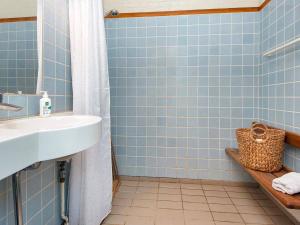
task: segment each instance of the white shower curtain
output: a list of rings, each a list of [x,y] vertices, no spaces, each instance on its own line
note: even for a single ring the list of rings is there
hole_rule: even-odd
[[[73,108],[75,114],[85,114],[102,116],[102,133],[97,145],[74,157],[72,163],[70,190],[70,225],[99,225],[103,219],[107,216],[111,209],[112,191],[112,171],[111,158],[110,135],[110,97],[107,56],[102,0],[69,0],[70,35],[71,43],[72,76],[73,80]]]

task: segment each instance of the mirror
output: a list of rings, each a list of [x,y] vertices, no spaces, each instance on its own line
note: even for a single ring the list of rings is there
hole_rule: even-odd
[[[38,71],[37,37],[37,23],[36,19],[37,9],[37,0],[1,0],[0,3],[0,93],[19,94],[35,94],[37,81]]]

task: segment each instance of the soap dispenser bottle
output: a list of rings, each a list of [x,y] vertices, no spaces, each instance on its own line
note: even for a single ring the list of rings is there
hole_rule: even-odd
[[[45,117],[46,117],[50,116],[51,112],[51,108],[52,108],[51,104],[51,100],[48,96],[48,95],[47,91],[41,91],[42,94],[43,92],[43,96],[40,100],[40,116]]]

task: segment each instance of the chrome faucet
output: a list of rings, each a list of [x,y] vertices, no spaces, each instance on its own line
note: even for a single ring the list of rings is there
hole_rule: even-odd
[[[0,110],[11,111],[19,111],[23,109],[23,107],[11,104],[3,103],[3,94],[0,93]]]

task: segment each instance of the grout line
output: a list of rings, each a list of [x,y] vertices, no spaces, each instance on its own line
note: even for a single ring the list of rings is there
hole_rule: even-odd
[[[270,219],[273,217],[270,215],[268,215],[264,208],[261,206],[260,205],[258,200],[253,198],[253,196],[250,200],[258,203],[259,205],[258,207],[263,209],[264,214],[247,213],[240,213],[237,209],[238,205],[235,205],[232,200],[232,199],[228,194],[229,191],[225,190],[225,191],[227,194],[227,199],[228,197],[231,201],[231,205],[235,208],[237,212],[233,212],[233,214],[239,215],[243,222],[247,222],[243,219],[242,214],[248,214],[252,216],[263,216]],[[198,203],[201,204],[207,204],[209,209],[210,214],[212,215],[213,212],[226,214],[226,212],[212,211],[212,210],[207,200],[207,196],[205,194],[204,196],[206,200],[206,203]],[[255,193],[249,190],[245,190],[245,192],[243,192],[232,190],[232,192],[239,193],[246,193],[251,194],[251,196],[256,193],[255,191]],[[186,210],[183,208],[183,204],[182,193],[181,194],[182,209],[178,211],[180,211],[183,213],[186,211],[191,211],[196,212],[199,210],[193,211],[195,210]],[[133,187],[138,188],[139,186],[139,182]],[[156,205],[155,210],[156,212],[160,210]],[[152,209],[153,211],[153,208],[149,207],[145,207],[145,209]],[[183,215],[184,223],[186,223],[186,222],[184,214]],[[163,210],[176,210],[175,209],[168,209],[160,209]],[[216,203],[212,203],[212,204],[223,205],[223,204]],[[169,183],[167,182],[159,182],[159,184],[164,183]],[[153,219],[158,217],[157,216],[155,213],[156,216],[153,217]],[[157,204],[158,200],[156,197],[156,202]],[[128,208],[133,207],[135,207],[132,205]],[[207,212],[208,211],[203,210],[203,212]],[[213,221],[218,221],[214,219],[213,217]],[[239,199],[245,199],[243,198],[236,198]],[[148,217],[146,216],[140,216],[143,217]],[[240,186],[243,188],[244,188],[244,186]],[[181,190],[184,189],[180,187]],[[276,208],[277,208],[275,205],[273,206]],[[168,188],[171,189],[175,189],[173,188]],[[169,202],[173,202],[171,201],[166,201]],[[131,187],[133,186],[129,186],[127,187]],[[158,194],[157,192],[156,195]],[[134,195],[133,198],[134,200]],[[130,215],[133,216],[135,215]]]

